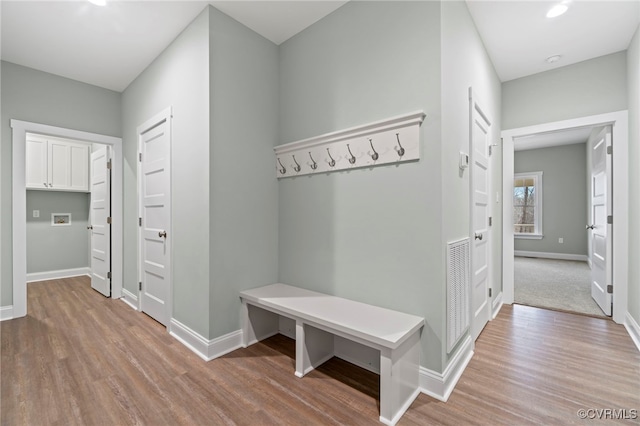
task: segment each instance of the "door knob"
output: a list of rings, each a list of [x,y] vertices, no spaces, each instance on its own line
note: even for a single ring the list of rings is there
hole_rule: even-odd
[[[592,230],[595,228],[595,225],[586,225],[586,229],[589,230],[589,229]]]
[[[166,231],[161,231],[158,233],[159,237],[163,237],[166,238],[167,236],[167,235]]]
[[[482,240],[483,238],[483,234],[481,233],[475,233],[475,239],[478,240]]]
[[[91,225],[87,226],[88,231],[89,230],[92,230],[94,228],[92,227],[94,226]]]

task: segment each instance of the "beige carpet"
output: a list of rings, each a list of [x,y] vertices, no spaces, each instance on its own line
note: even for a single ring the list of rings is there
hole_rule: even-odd
[[[604,316],[603,312],[591,297],[590,280],[591,271],[586,262],[521,257],[515,257],[514,261],[515,271],[514,294],[514,302],[534,306],[582,313],[591,315]]]

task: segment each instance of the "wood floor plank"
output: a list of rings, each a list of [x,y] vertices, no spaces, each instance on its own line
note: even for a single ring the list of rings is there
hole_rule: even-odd
[[[295,376],[295,341],[279,335],[206,363],[168,334],[166,328],[120,301],[109,299],[92,290],[86,277],[32,283],[28,284],[28,316],[0,323],[0,425],[198,425],[379,425],[379,376],[335,357],[301,379]],[[640,354],[623,327],[607,320],[515,305],[503,307],[497,318],[489,323],[476,342],[475,353],[446,404],[421,393],[398,425],[477,425],[584,424],[577,414],[580,409],[640,410]],[[623,419],[591,419],[588,424],[640,424],[638,417]]]

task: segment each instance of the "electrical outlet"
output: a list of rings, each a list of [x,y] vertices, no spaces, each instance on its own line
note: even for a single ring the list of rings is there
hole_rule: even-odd
[[[564,243],[562,242],[564,242],[562,237],[561,236],[558,240],[559,243],[562,244]]]
[[[39,218],[40,216],[40,211],[38,210],[33,210],[33,218]]]

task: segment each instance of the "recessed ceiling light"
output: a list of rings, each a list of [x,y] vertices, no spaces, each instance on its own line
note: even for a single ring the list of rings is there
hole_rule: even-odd
[[[557,4],[550,9],[549,10],[546,15],[547,18],[554,18],[559,16],[565,13],[568,9],[568,1],[564,1],[558,4]]]
[[[553,55],[546,58],[546,62],[550,64],[554,63],[560,60],[562,56],[560,55]]]
[[[105,6],[106,4],[106,0],[87,0],[91,3],[98,6]]]

